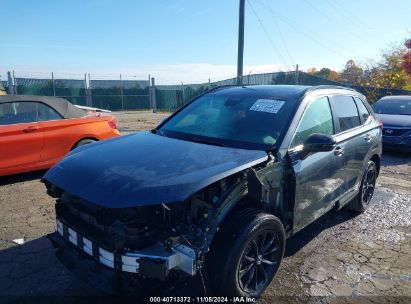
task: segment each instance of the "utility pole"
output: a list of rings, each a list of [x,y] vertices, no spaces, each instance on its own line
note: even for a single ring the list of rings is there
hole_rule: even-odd
[[[297,63],[295,73],[295,80],[297,86],[299,83],[299,66]]]
[[[121,101],[121,106],[123,112],[124,110],[124,100],[123,89],[122,80],[122,76],[120,73],[120,85]]]
[[[241,84],[242,80],[243,72],[243,63],[244,43],[244,18],[245,4],[245,0],[239,0],[239,21],[238,42],[238,52],[237,73],[237,84]]]
[[[151,78],[151,82],[152,90],[151,88],[152,103],[153,113],[156,113],[157,111],[156,94],[155,82],[155,78],[153,77]]]
[[[55,86],[54,77],[54,73],[52,72],[51,74],[52,78],[52,82],[53,96],[56,96]]]
[[[88,79],[89,81],[87,82],[87,73],[85,73],[84,76],[85,91],[86,97],[85,95],[86,101],[86,106],[91,107],[92,105],[91,98],[90,81],[90,74],[88,75],[89,77]]]
[[[89,99],[89,103],[91,107],[93,106],[92,93],[92,89],[91,82],[90,73],[88,73],[88,89],[89,95],[88,93]]]
[[[185,103],[185,93],[184,84],[185,83],[181,82],[182,90],[182,105],[186,104]]]
[[[15,93],[13,79],[11,75],[11,72],[9,71],[7,72],[8,78],[8,94],[10,95],[14,95]]]
[[[12,72],[13,76],[13,94],[18,95],[18,91],[17,90],[18,84],[16,80],[15,73],[14,69]]]

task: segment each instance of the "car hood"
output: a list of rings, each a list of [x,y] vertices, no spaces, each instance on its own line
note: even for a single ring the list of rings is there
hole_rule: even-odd
[[[384,125],[388,126],[399,127],[411,127],[411,115],[396,115],[380,114],[376,114],[379,121],[381,121]]]
[[[265,161],[269,158],[265,151],[248,150],[214,146],[175,139],[153,134],[149,132],[141,132],[87,145],[76,149],[54,166],[45,174],[44,179],[61,188],[67,192],[93,203],[110,208],[120,208],[178,202],[186,199],[199,190],[223,178]]]

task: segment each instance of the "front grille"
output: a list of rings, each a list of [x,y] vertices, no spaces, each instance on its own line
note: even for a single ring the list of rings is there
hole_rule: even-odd
[[[60,219],[60,220],[68,223],[79,232],[84,235],[86,235],[90,238],[104,247],[111,250],[115,250],[115,245],[113,241],[108,238],[105,232],[107,229],[99,229],[98,225],[94,225],[90,215],[90,220],[91,221],[87,222],[83,220],[85,219],[79,220],[79,217],[74,216],[69,210],[66,205],[56,204],[56,214]]]
[[[383,129],[383,135],[386,136],[401,136],[405,134],[410,131],[411,131],[411,129],[407,128],[408,129],[402,129],[390,128],[388,127]]]
[[[182,223],[185,218],[186,204],[174,204],[172,209],[173,213],[169,210],[166,210],[162,205],[146,206],[142,206],[130,208],[107,208],[91,203],[73,195],[64,192],[55,205],[57,216],[81,233],[88,236],[98,243],[111,250],[119,250],[126,248],[136,250],[140,250],[150,245],[155,242],[163,241],[176,234],[170,228]]]

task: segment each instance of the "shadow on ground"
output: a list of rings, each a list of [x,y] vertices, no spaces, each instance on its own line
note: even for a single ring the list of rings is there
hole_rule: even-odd
[[[311,241],[319,234],[323,231],[327,229],[340,224],[346,221],[353,219],[356,215],[356,213],[350,211],[344,210],[338,211],[332,211],[327,214],[300,231],[288,239],[285,252],[284,257],[289,257],[294,255],[299,251]]]
[[[386,166],[390,166],[407,164],[411,164],[411,153],[399,152],[388,151],[384,151],[381,159],[382,161],[382,165]]]
[[[98,296],[104,294],[94,289],[86,282],[82,282],[63,266],[55,256],[55,252],[49,240],[45,236],[26,243],[0,251],[0,296],[7,296],[17,297],[34,296],[58,297],[67,296]],[[340,223],[352,219],[355,215],[347,211],[341,211],[337,213],[332,213],[313,223],[288,240],[285,254],[286,258],[295,254],[324,230],[339,224]],[[181,282],[174,288],[168,290],[167,295],[181,296],[188,295],[196,296],[205,294],[204,289],[209,296],[211,294],[207,275],[204,271],[202,280],[199,275],[189,283]]]
[[[39,170],[41,171],[36,171],[32,172],[19,174],[0,177],[0,186],[18,183],[37,179],[41,179],[43,177],[47,170]]]

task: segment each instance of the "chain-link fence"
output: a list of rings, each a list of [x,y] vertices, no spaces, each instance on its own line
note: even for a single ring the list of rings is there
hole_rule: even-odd
[[[137,110],[150,109],[149,82],[144,80],[89,80],[90,92],[90,99],[93,107],[101,108],[115,111],[120,110]]]
[[[85,85],[84,80],[70,79],[44,79],[22,78],[15,78],[14,81],[17,94],[24,95],[54,96],[62,97],[70,101],[71,103],[81,105],[86,105],[86,89]]]
[[[241,84],[244,85],[274,85],[279,84],[294,85],[296,84],[309,86],[328,85],[351,87],[362,93],[373,103],[381,97],[389,95],[411,95],[411,91],[395,89],[382,89],[352,86],[326,79],[303,72],[299,71],[293,71],[291,72],[279,72],[249,75],[243,76],[240,80],[233,78],[221,81],[200,84],[182,85],[161,85],[156,87],[157,105],[158,109],[167,110],[171,111],[177,109],[199,95],[216,86]]]
[[[284,84],[295,85],[295,84],[312,86],[319,85],[327,85],[350,86],[346,84],[336,82],[299,71],[281,72],[247,75],[240,79],[234,78],[213,82],[198,84],[164,85],[150,86],[149,80],[124,80],[120,79],[114,80],[108,80],[90,79],[90,76],[83,79],[56,79],[14,78],[11,87],[8,81],[2,81],[3,86],[9,93],[11,88],[16,94],[31,95],[56,96],[65,98],[74,104],[83,105],[116,111],[121,110],[147,110],[153,107],[152,100],[155,96],[157,111],[174,111],[184,105],[197,96],[216,86],[241,84],[246,85],[267,85]],[[386,89],[354,86],[353,88],[365,95],[371,103],[386,95],[411,95],[411,91],[392,89]]]
[[[2,81],[3,86],[9,94],[11,93],[23,95],[50,96],[54,96],[64,98],[76,105],[88,106],[117,111],[118,110],[135,110],[150,109],[149,84],[149,80],[122,80],[121,78],[117,80],[107,80],[91,79],[85,75],[84,79],[54,79],[54,77],[46,79],[15,77],[11,78],[11,84],[7,81]]]

